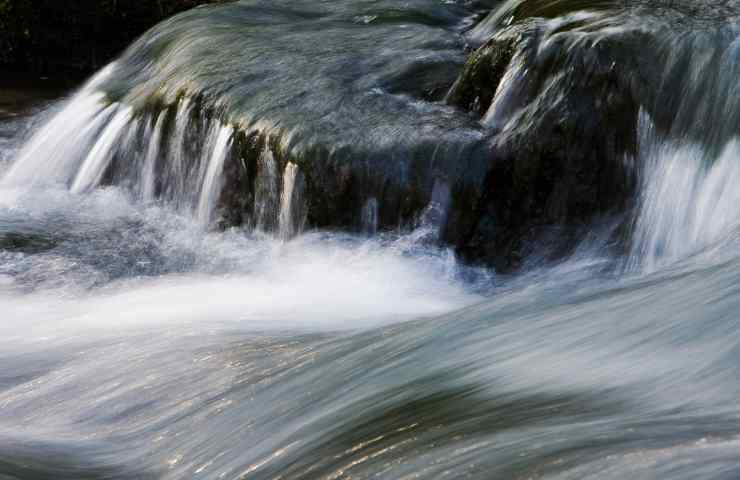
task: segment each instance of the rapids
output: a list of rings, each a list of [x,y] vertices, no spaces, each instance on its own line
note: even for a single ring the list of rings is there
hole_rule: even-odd
[[[333,0],[292,2],[248,0],[188,11],[156,27],[74,93],[54,99],[34,91],[28,101],[3,103],[21,92],[8,89],[0,101],[0,480],[72,479],[609,478],[733,479],[740,477],[740,167],[737,3],[729,2],[511,0],[506,2]],[[489,141],[507,128],[502,114],[527,74],[515,61],[501,88],[509,92],[480,119],[443,101],[466,61],[466,44],[475,46],[522,15],[534,17],[576,52],[589,39],[649,32],[663,41],[648,49],[661,63],[639,66],[633,82],[640,101],[637,150],[627,161],[637,180],[635,194],[622,218],[598,218],[573,251],[556,262],[533,262],[514,275],[462,262],[441,235],[457,196],[456,183],[476,183]],[[352,202],[327,207],[313,200],[318,165],[361,172]],[[389,184],[424,186],[419,210],[396,219],[391,211],[406,208],[387,194]],[[315,209],[341,217],[336,228],[322,228]],[[373,184],[378,169],[388,184]],[[563,92],[552,82],[553,102]],[[267,141],[248,135],[269,132]]]

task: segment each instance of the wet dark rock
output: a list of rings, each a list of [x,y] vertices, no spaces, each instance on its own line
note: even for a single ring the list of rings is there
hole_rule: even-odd
[[[166,109],[165,142],[184,97],[196,102],[194,125],[182,141],[203,151],[203,138],[214,120],[234,127],[233,152],[225,162],[217,223],[222,228],[237,225],[277,232],[284,173],[289,163],[300,171],[301,221],[309,228],[367,231],[385,231],[429,225],[468,262],[492,265],[501,271],[515,270],[528,260],[562,258],[576,247],[595,220],[628,214],[635,191],[639,112],[649,115],[659,131],[688,131],[661,91],[681,91],[693,85],[682,67],[689,60],[670,54],[677,37],[661,9],[645,29],[628,21],[642,11],[610,1],[585,14],[581,0],[508,2],[517,8],[508,16],[486,18],[466,38],[472,41],[486,31],[490,38],[466,58],[461,22],[477,11],[469,9],[450,17],[451,7],[420,0],[405,5],[403,15],[383,18],[349,3],[328,2],[320,15],[306,13],[300,4],[235,3],[216,9],[185,12],[145,34],[117,62],[114,74],[100,86],[111,102],[121,102],[153,118]],[[681,50],[704,55],[704,44],[712,46],[711,33]],[[157,195],[171,201],[178,196],[158,187]],[[112,168],[124,171],[129,162],[118,158]],[[190,180],[184,177],[176,180],[182,193]],[[121,183],[113,173],[105,178],[112,183]]]
[[[503,272],[518,268],[526,258],[551,259],[564,255],[576,244],[589,223],[599,216],[624,210],[632,196],[635,184],[632,162],[637,148],[637,124],[639,104],[619,69],[625,65],[619,61],[624,44],[619,41],[583,39],[576,44],[547,34],[542,23],[532,20],[503,30],[472,54],[462,74],[447,97],[449,102],[482,117],[481,121],[497,131],[491,146],[491,165],[472,216],[473,226],[466,232],[448,231],[448,235],[468,261],[491,264]]]
[[[635,67],[624,60],[627,54],[625,38],[572,41],[547,35],[541,21],[529,20],[504,29],[472,54],[447,96],[448,103],[466,111],[482,124],[482,138],[453,155],[431,141],[427,149],[420,145],[402,163],[389,161],[395,152],[364,152],[356,146],[333,147],[320,142],[293,148],[281,129],[241,131],[237,136],[235,155],[226,163],[220,213],[221,226],[246,225],[276,232],[282,173],[290,161],[302,171],[308,227],[362,231],[362,213],[370,198],[377,201],[377,229],[412,228],[437,217],[442,241],[454,247],[466,262],[490,265],[503,272],[517,270],[529,259],[551,261],[568,255],[598,217],[618,215],[628,209],[635,188],[634,159],[637,147],[638,102],[629,76],[619,69],[633,71]],[[447,191],[443,215],[427,215],[436,191]],[[269,150],[271,165],[266,165],[263,157]],[[429,158],[446,159],[436,165]]]
[[[371,199],[375,202],[373,228],[382,231],[413,228],[432,198],[437,181],[448,183],[451,190],[476,192],[488,167],[487,129],[467,113],[441,102],[466,61],[465,43],[459,32],[465,20],[478,10],[468,5],[422,0],[400,3],[368,1],[358,2],[325,2],[317,14],[307,2],[241,2],[183,13],[145,34],[116,62],[116,72],[100,87],[110,100],[128,104],[151,120],[162,110],[168,110],[167,118],[173,118],[182,97],[196,101],[204,116],[233,126],[237,132],[234,155],[225,162],[218,216],[220,226],[241,225],[276,231],[285,169],[292,162],[302,174],[307,228],[363,231],[363,212]],[[114,161],[114,169],[125,169],[126,161]],[[169,121],[162,138],[171,139]]]
[[[485,114],[492,102],[499,84],[508,67],[515,50],[516,45],[513,38],[507,36],[502,38],[493,38],[488,44],[472,53],[462,72],[451,89],[447,97],[448,103],[467,109],[481,117]]]

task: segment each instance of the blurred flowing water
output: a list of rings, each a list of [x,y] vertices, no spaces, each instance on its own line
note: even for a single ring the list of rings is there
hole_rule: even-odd
[[[416,226],[379,232],[379,200],[369,195],[358,215],[359,233],[303,229],[305,182],[296,164],[278,165],[270,147],[261,151],[253,217],[238,228],[217,228],[224,169],[238,134],[268,113],[296,146],[325,141],[359,146],[367,162],[408,149],[423,158],[432,138],[446,146],[433,154],[441,162],[453,162],[489,134],[485,126],[431,98],[420,100],[406,87],[457,71],[466,57],[462,45],[508,19],[526,1],[509,1],[468,31],[496,2],[245,2],[190,11],[150,31],[133,48],[69,98],[19,107],[0,119],[0,479],[284,478],[613,478],[732,479],[740,477],[740,242],[737,54],[735,17],[722,16],[722,32],[695,27],[679,43],[695,57],[680,91],[666,93],[677,105],[671,130],[655,128],[655,106],[645,106],[640,118],[639,187],[629,243],[623,254],[608,253],[600,227],[566,260],[508,276],[462,264],[434,238],[451,193],[441,182]],[[593,21],[583,29],[657,28],[638,12],[648,1],[606,18],[598,2],[548,2],[553,23]],[[362,113],[339,131],[334,117],[351,98]],[[220,114],[204,119],[197,115],[204,102]],[[686,60],[677,52],[664,81]],[[201,88],[201,98],[182,96],[183,88]],[[140,106],[153,100],[168,106],[160,110]],[[578,13],[557,10],[566,3],[577,6]],[[376,63],[357,63],[353,54]]]

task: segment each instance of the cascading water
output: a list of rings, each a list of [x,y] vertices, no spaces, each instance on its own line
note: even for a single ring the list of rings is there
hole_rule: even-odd
[[[716,248],[731,246],[740,230],[740,218],[736,206],[740,200],[740,192],[736,187],[740,179],[740,146],[736,138],[726,142],[719,152],[695,143],[683,144],[670,141],[647,140],[654,143],[644,145],[642,160],[644,164],[645,174],[644,184],[639,199],[640,209],[635,226],[634,242],[630,262],[633,268],[653,270],[662,265],[680,260],[694,254],[716,252]],[[654,135],[653,127],[646,125],[646,135]]]
[[[304,201],[304,196],[305,182],[299,167],[292,163],[288,163],[283,174],[283,183],[279,217],[279,231],[282,238],[289,239],[302,231],[305,221],[306,213]]]
[[[265,146],[258,158],[258,175],[255,182],[255,212],[256,226],[258,230],[264,231],[274,227],[275,214],[278,210],[278,203],[279,193],[277,167],[275,159],[269,146]]]
[[[159,197],[165,199],[175,208],[189,213],[206,225],[212,221],[220,192],[221,176],[225,161],[231,150],[234,132],[233,128],[216,120],[201,122],[194,118],[194,106],[188,99],[177,103],[172,112],[165,111],[155,115],[135,116],[131,108],[117,104],[107,105],[104,94],[94,91],[100,80],[116,69],[111,66],[88,84],[77,96],[42,129],[34,136],[18,155],[18,159],[1,180],[4,187],[64,185],[73,193],[80,194],[112,182],[118,185],[127,186],[144,201],[152,201]],[[202,137],[191,138],[193,131],[202,132]],[[170,132],[166,123],[174,124]],[[48,173],[40,176],[40,170]]]
[[[670,99],[657,98],[658,105],[650,106],[656,116],[661,114],[660,106],[665,102],[673,113],[667,125],[659,129],[651,116],[643,111],[638,127],[640,131],[640,159],[643,180],[638,197],[638,207],[630,262],[632,267],[652,270],[695,254],[714,251],[725,242],[730,246],[740,227],[740,217],[734,211],[739,198],[735,186],[740,178],[737,122],[740,109],[740,99],[737,80],[740,49],[738,23],[731,23],[712,31],[699,28],[675,39],[672,48],[679,48],[669,55],[659,81],[674,88]]]
[[[0,479],[281,478],[736,478],[740,473],[739,355],[740,267],[740,164],[737,11],[735,2],[513,0],[508,2],[278,1],[248,0],[189,11],[157,26],[67,100],[0,121]],[[637,179],[624,210],[588,218],[588,234],[558,262],[527,264],[515,276],[460,262],[451,245],[463,230],[467,248],[481,235],[510,226],[502,212],[527,212],[525,206],[488,207],[508,185],[489,173],[506,174],[507,142],[552,123],[568,132],[571,110],[591,112],[583,97],[634,122],[617,166]],[[458,77],[466,62],[465,43],[510,42],[506,28],[524,43],[510,43],[489,64],[499,79],[493,91],[468,89]],[[515,179],[543,186],[557,168],[514,161]],[[547,197],[548,212],[566,211],[567,187],[585,197],[581,184],[562,182]],[[576,157],[586,136],[575,135],[564,151]],[[489,83],[494,77],[474,62],[464,67]],[[567,163],[580,183],[588,181],[588,170]],[[607,78],[604,98],[586,87]],[[470,99],[471,112],[454,105],[455,96]],[[524,142],[531,157],[542,152]]]

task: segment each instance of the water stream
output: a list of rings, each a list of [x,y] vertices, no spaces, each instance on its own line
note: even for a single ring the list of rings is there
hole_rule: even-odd
[[[434,1],[254,1],[191,10],[156,27],[76,92],[49,104],[44,100],[0,121],[0,479],[71,479],[610,478],[732,479],[740,477],[740,213],[740,169],[737,17],[694,17],[659,74],[661,84],[682,86],[640,106],[638,151],[633,161],[639,181],[626,229],[628,240],[619,254],[603,245],[611,240],[598,225],[567,258],[504,275],[484,266],[466,265],[439,239],[458,184],[475,181],[486,142],[501,128],[506,95],[481,120],[443,103],[444,92],[430,91],[433,77],[450,87],[466,58],[464,44],[494,30],[528,0],[509,1],[486,17],[498,2]],[[545,22],[557,22],[575,49],[586,35],[610,35],[636,28],[662,32],[661,14],[640,16],[651,1],[605,14],[598,2],[550,2]],[[327,208],[343,228],[315,226],[318,165],[334,172],[354,172],[356,197],[342,197]],[[428,191],[411,223],[392,216],[407,204],[389,204],[388,185],[423,185]],[[500,88],[513,88],[519,80],[511,74]],[[667,129],[659,111],[674,119]],[[386,183],[373,183],[379,168]]]

